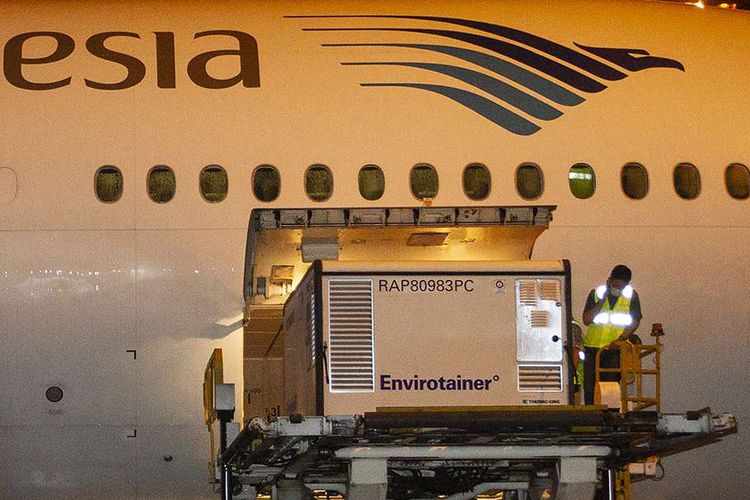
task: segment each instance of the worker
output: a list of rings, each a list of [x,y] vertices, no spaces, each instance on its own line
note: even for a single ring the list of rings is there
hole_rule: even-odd
[[[627,340],[639,326],[642,316],[639,298],[637,293],[630,284],[632,273],[626,265],[617,265],[612,270],[606,283],[589,292],[583,314],[583,322],[588,328],[583,336],[584,352],[584,400],[587,405],[594,404],[594,392],[596,381],[596,353],[601,348],[600,368],[619,368],[619,342]],[[601,373],[600,381],[620,381],[619,373]]]
[[[584,366],[583,359],[583,355],[584,349],[582,335],[582,329],[579,323],[575,320],[571,320],[571,335],[572,339],[571,360],[575,369],[574,371],[573,380],[576,404],[581,404],[581,400],[583,399],[583,386],[584,374],[583,370]]]

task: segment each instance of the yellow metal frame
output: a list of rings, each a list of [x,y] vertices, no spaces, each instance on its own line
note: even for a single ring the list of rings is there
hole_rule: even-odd
[[[615,496],[616,500],[630,500],[631,496],[631,483],[629,470],[627,465],[617,470],[615,480]]]
[[[633,344],[627,341],[617,342],[620,354],[620,368],[602,368],[600,364],[601,352],[605,349],[599,349],[596,354],[595,364],[596,372],[596,384],[600,383],[600,373],[620,373],[621,412],[626,413],[632,411],[638,411],[655,406],[656,412],[660,411],[660,395],[661,389],[660,378],[661,351],[663,347],[657,336],[655,344]],[[644,396],[644,376],[654,376],[654,393],[650,396]],[[643,368],[643,359],[653,355],[653,368]],[[635,393],[632,397],[628,393],[628,386],[635,383]]]
[[[655,407],[656,411],[660,411],[661,380],[660,373],[662,345],[657,335],[654,345],[635,344],[625,341],[617,343],[620,353],[620,368],[601,368],[600,364],[601,352],[605,349],[599,349],[596,354],[595,362],[596,374],[596,384],[600,383],[600,373],[620,373],[620,382],[621,412],[625,413]],[[631,500],[631,480],[629,466],[625,465],[617,471],[615,486],[616,500]],[[652,396],[645,396],[643,384],[645,375],[654,377],[654,392]],[[653,368],[643,368],[643,360],[652,356]],[[628,387],[635,383],[635,394],[631,397],[628,392]]]
[[[204,420],[207,426],[209,434],[209,459],[207,463],[208,469],[209,483],[215,484],[218,483],[215,476],[214,461],[217,454],[215,430],[212,425],[217,417],[215,409],[215,385],[223,383],[223,354],[220,348],[214,349],[205,369],[204,373],[203,392]]]
[[[215,385],[223,383],[223,356],[221,348],[215,348],[210,358],[204,372],[203,392],[204,414],[204,422],[210,427],[211,423],[216,420],[215,405],[215,393],[214,395]]]

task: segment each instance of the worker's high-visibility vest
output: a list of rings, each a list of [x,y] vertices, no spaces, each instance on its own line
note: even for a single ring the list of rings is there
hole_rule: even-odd
[[[583,337],[584,346],[597,348],[605,346],[616,340],[628,326],[632,325],[633,319],[630,310],[631,302],[634,292],[633,288],[629,285],[623,289],[621,296],[617,300],[613,307],[610,308],[609,300],[605,301],[600,311],[594,318]],[[607,289],[606,284],[596,288],[595,297],[597,301],[602,299]]]

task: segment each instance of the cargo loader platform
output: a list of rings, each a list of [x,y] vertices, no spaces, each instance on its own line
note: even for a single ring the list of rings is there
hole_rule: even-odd
[[[499,495],[490,498],[536,499],[541,498],[570,499],[594,498],[598,490],[606,492],[605,497],[617,493],[617,471],[630,464],[682,452],[719,441],[724,436],[737,432],[736,420],[731,414],[712,414],[709,408],[683,414],[659,414],[645,411],[622,414],[597,407],[556,407],[511,408],[476,411],[462,409],[415,411],[392,409],[367,413],[362,416],[303,417],[282,417],[270,422],[255,418],[239,433],[220,458],[234,479],[228,498],[254,498],[259,493],[270,494],[274,499],[295,500],[310,498],[313,493],[336,492],[355,500],[383,500],[387,498],[473,498],[483,494]]]
[[[530,260],[535,241],[549,226],[555,206],[422,207],[253,210],[248,228],[243,291],[245,296],[242,398],[235,401],[235,385],[224,383],[220,349],[209,359],[204,378],[204,417],[210,436],[210,482],[221,487],[222,498],[298,500],[330,497],[364,500],[446,498],[455,499],[630,499],[630,483],[663,473],[659,458],[716,442],[738,430],[734,416],[705,410],[670,415],[660,411],[662,324],[652,325],[653,344],[620,342],[620,368],[604,368],[596,359],[596,406],[575,406],[582,333],[573,315],[573,276],[569,260]],[[619,384],[599,375],[617,371]]]

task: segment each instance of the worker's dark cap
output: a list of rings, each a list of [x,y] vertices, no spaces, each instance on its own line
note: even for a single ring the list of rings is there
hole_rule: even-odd
[[[612,270],[610,275],[610,279],[615,279],[622,280],[629,283],[632,277],[632,271],[626,266],[621,264],[615,266]]]

